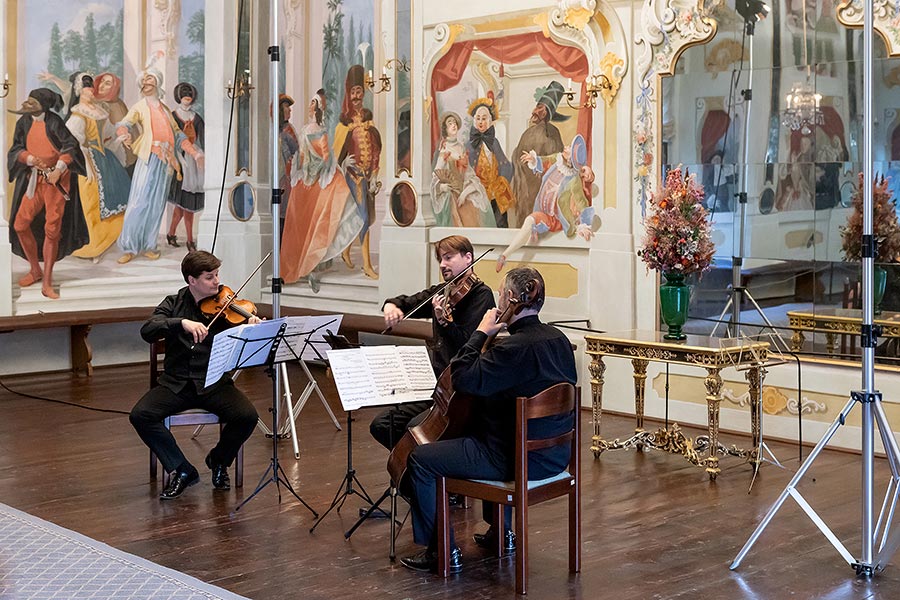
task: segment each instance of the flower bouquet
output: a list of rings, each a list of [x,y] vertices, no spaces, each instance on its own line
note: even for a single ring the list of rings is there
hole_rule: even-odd
[[[661,312],[663,319],[670,329],[665,339],[686,339],[681,329],[687,317],[690,289],[683,281],[686,274],[706,271],[710,266],[715,247],[710,238],[710,226],[703,202],[705,195],[703,188],[696,180],[694,175],[679,167],[668,171],[663,188],[651,197],[647,216],[645,220],[646,230],[638,255],[646,263],[648,268],[659,271],[666,278],[666,284],[660,287]]]

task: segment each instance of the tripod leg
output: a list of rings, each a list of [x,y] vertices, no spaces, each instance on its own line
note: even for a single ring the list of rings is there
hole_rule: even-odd
[[[389,557],[390,561],[394,562],[396,558],[396,551],[395,551],[397,531],[396,522],[397,500],[397,494],[398,496],[397,488],[392,485],[389,489],[390,489],[391,508],[390,509],[391,517]]]
[[[309,391],[316,393],[334,425],[339,432],[343,429],[321,391],[315,379],[304,362],[300,360],[300,363],[311,385],[311,390],[308,386]]]
[[[390,496],[391,492],[391,488],[389,486],[376,501],[370,505],[370,507],[360,517],[356,522],[344,535],[345,539],[349,539],[355,531],[366,519],[370,518],[375,511],[381,509],[379,508],[382,502]]]
[[[792,496],[803,506],[800,501],[802,497],[794,489],[837,430],[843,423],[856,401],[852,397],[809,455],[773,505],[735,558],[729,568],[733,570],[737,569],[746,555],[760,536],[788,497]],[[838,541],[836,547],[848,562],[852,562],[852,557]],[[806,503],[805,511],[812,508]],[[832,540],[833,545],[836,540]]]
[[[314,518],[318,518],[318,515],[314,509],[302,499],[294,489],[287,478],[286,474],[281,466],[278,464],[278,473],[276,473],[276,485],[279,479],[288,491],[312,513]],[[282,477],[277,477],[279,472]]]
[[[280,364],[284,389],[284,398],[287,416],[286,423],[282,426],[283,434],[287,432],[287,427],[290,430],[295,459],[299,460],[300,456],[298,435],[297,433],[294,415],[294,408],[292,404],[292,397],[288,377],[288,373],[286,363]]]
[[[718,327],[722,322],[725,316],[731,308],[732,304],[732,298],[729,294],[728,300],[724,308],[720,314],[712,331],[710,335],[711,337],[715,337]]]

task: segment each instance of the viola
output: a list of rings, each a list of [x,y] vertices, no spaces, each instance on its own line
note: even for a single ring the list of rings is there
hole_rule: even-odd
[[[474,401],[472,396],[452,389],[451,367],[449,366],[441,373],[432,396],[434,403],[426,417],[417,425],[408,429],[391,452],[388,461],[387,468],[394,486],[399,487],[407,469],[409,455],[417,446],[444,439],[451,439],[462,437],[467,431]],[[531,307],[542,290],[540,282],[535,279],[528,282],[518,297],[509,298],[507,305],[497,316],[496,323],[508,323],[514,316]],[[489,338],[481,351],[489,347],[494,338]]]
[[[233,325],[242,324],[257,314],[257,308],[252,301],[236,298],[236,294],[230,287],[220,284],[218,293],[200,301],[200,309],[203,314],[213,319],[207,327],[211,325],[220,315]]]
[[[453,322],[453,311],[456,305],[464,299],[468,294],[481,280],[474,271],[470,269],[465,277],[445,287],[438,296],[438,304],[435,308],[435,317],[443,326]]]

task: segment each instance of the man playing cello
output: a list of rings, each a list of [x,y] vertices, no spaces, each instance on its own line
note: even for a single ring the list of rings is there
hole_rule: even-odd
[[[418,445],[409,456],[407,474],[412,490],[411,501],[414,542],[427,547],[416,555],[402,558],[400,563],[409,568],[422,571],[434,570],[437,560],[435,525],[437,477],[468,478],[509,481],[514,471],[515,397],[530,397],[553,385],[564,382],[575,384],[577,379],[575,360],[570,342],[558,329],[540,322],[538,315],[544,301],[544,282],[538,270],[525,267],[510,270],[499,290],[499,308],[487,310],[476,330],[451,362],[450,371],[454,391],[473,397],[468,436]],[[568,445],[529,453],[528,477],[535,479],[551,477],[563,471],[570,461]],[[530,427],[536,438],[553,437],[571,428],[573,416],[536,419]],[[510,530],[511,509],[507,508],[503,530],[505,551],[515,551],[515,536]],[[478,546],[491,547],[500,531],[497,524],[492,524],[486,534],[474,536]],[[499,321],[498,315],[508,315],[509,335],[482,353],[487,341],[507,325]],[[451,533],[450,569],[458,573],[462,568],[460,551],[453,541]],[[491,505],[484,505],[484,519],[490,523],[493,511]]]

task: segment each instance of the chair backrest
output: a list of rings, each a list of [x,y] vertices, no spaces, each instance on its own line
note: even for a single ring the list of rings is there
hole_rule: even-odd
[[[579,392],[571,383],[559,383],[529,398],[521,397],[516,399],[516,481],[527,481],[527,458],[528,452],[569,444],[571,448],[570,469],[577,459],[578,441],[580,429],[577,411],[579,402]],[[554,437],[539,439],[528,439],[528,425],[530,420],[560,415],[572,414],[572,427]],[[520,479],[520,474],[525,477]]]
[[[158,378],[163,369],[163,359],[165,355],[165,339],[161,339],[155,341],[150,344],[150,387],[152,388],[158,386]]]

